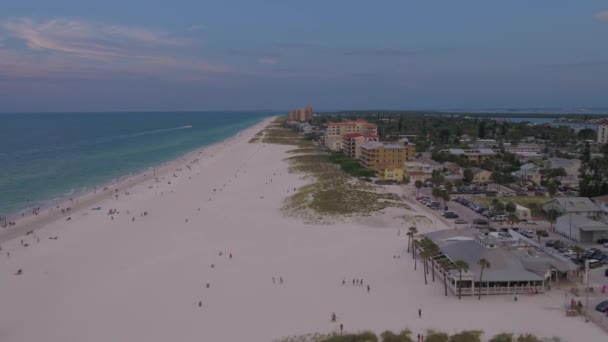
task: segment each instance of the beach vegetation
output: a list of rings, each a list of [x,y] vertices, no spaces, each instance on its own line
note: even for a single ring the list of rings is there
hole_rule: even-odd
[[[370,331],[366,331],[355,333],[346,333],[340,334],[336,333],[326,334],[319,334],[319,333],[285,337],[274,341],[277,342],[374,342],[378,341],[385,342],[413,342],[414,338],[412,333],[408,328],[398,333],[390,331],[384,331],[378,336],[374,333]],[[440,331],[430,330],[426,333],[425,342],[480,342],[484,331],[478,330],[466,330],[451,335]],[[488,340],[490,342],[561,342],[562,340],[557,337],[546,338],[538,337],[532,334],[525,334],[517,335],[510,333],[501,333]]]
[[[427,335],[425,339],[428,342],[448,342],[449,340],[449,336],[447,333],[435,331],[432,330],[427,332]]]
[[[479,330],[466,330],[450,336],[449,342],[481,342],[481,336],[483,332]]]

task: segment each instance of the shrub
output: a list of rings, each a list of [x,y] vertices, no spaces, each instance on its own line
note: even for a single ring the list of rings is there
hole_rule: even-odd
[[[386,331],[381,334],[382,342],[413,342],[412,338],[410,337],[411,333],[412,332],[406,329],[407,330],[404,330],[398,334],[394,334],[394,333],[390,331]]]
[[[455,334],[450,337],[449,342],[481,342],[480,335],[481,337],[482,331],[462,331],[462,332]]]

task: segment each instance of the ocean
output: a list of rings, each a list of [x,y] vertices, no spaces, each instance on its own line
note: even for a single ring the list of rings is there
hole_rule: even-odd
[[[46,206],[63,199],[74,196],[122,176],[127,176],[174,159],[198,148],[220,142],[274,114],[269,112],[126,112],[122,113],[40,113],[0,114],[0,216],[13,215],[25,209],[37,206]]]

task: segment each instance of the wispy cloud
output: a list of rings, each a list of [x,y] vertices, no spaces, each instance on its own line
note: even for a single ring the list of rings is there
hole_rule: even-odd
[[[280,62],[279,61],[277,58],[269,57],[259,57],[257,58],[257,62],[258,64],[269,65],[276,65]]]
[[[608,11],[601,11],[603,12],[598,12],[594,14],[593,13],[593,18],[596,20],[603,22],[607,22],[608,24]]]
[[[279,48],[290,49],[314,48],[324,47],[328,45],[327,44],[323,42],[315,41],[305,41],[301,42],[276,42],[272,45]]]
[[[160,77],[170,77],[195,73],[215,73],[226,72],[231,69],[224,65],[209,63],[197,57],[192,49],[197,47],[197,43],[187,38],[174,36],[163,30],[102,23],[75,19],[59,18],[40,22],[29,18],[16,18],[0,22],[0,36],[10,37],[12,42],[22,42],[22,45],[12,44],[8,54],[4,47],[4,62],[25,70],[37,70],[41,67],[52,72],[82,72],[90,77],[95,76],[89,71],[94,70],[102,72],[127,72],[154,75]]]
[[[207,27],[204,25],[196,24],[198,25],[192,25],[187,29],[190,31],[200,31],[205,29]]]
[[[414,52],[396,48],[380,48],[376,49],[366,49],[346,51],[345,50],[344,55],[351,56],[377,56],[400,57],[406,57],[413,56]]]
[[[608,66],[608,60],[595,60],[593,61],[589,61],[571,62],[563,63],[545,64],[542,66],[560,68],[581,67],[589,67],[604,66]]]

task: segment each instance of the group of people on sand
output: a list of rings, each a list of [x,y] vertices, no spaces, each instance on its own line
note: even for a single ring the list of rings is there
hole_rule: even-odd
[[[337,322],[337,317],[335,313],[336,312],[332,312],[331,316],[330,317],[331,322],[333,323]],[[344,326],[343,323],[340,323],[339,326],[340,334],[342,334],[344,330]]]
[[[281,275],[278,279],[278,284],[284,284],[284,281],[282,276]],[[272,280],[273,284],[276,284],[277,282],[277,277],[276,279],[273,275]]]
[[[352,285],[357,286],[365,286],[368,293],[370,293],[371,289],[371,287],[369,284],[365,285],[363,279],[353,278],[352,281]],[[346,285],[346,279],[343,279],[342,284],[342,285]]]
[[[14,221],[8,221],[8,220],[6,216],[0,216],[0,226],[3,228],[5,228],[9,226],[15,226],[16,224],[16,222]]]

